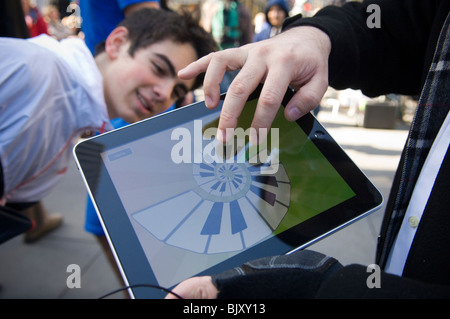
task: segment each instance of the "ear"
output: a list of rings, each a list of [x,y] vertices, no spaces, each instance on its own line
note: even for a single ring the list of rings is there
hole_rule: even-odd
[[[117,58],[121,50],[128,42],[128,31],[127,27],[119,26],[112,31],[107,38],[105,42],[105,51],[110,59],[114,59]]]

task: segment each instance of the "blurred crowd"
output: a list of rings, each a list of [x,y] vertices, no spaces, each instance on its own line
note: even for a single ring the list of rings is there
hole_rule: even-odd
[[[2,5],[2,17],[3,23],[1,31],[1,36],[7,36],[23,38],[34,37],[43,34],[47,34],[59,40],[72,36],[82,36],[81,29],[81,20],[79,10],[78,1],[47,1],[45,5],[38,6],[36,2],[32,0],[26,0],[14,1],[6,0]],[[25,28],[20,27],[23,14]]]
[[[327,5],[342,5],[346,0],[201,0],[183,1],[171,0],[171,2],[160,1],[160,8],[174,11],[187,10],[192,12],[202,26],[214,36],[221,49],[242,45],[250,42],[259,41],[277,34],[280,32],[282,21],[286,18],[300,13],[304,16],[311,16],[318,10]],[[59,40],[72,36],[77,36],[83,38],[82,18],[79,0],[4,0],[1,5],[2,22],[0,36],[8,36],[24,38],[36,36],[42,34],[47,34]],[[21,11],[23,11],[24,24],[26,28],[20,27]]]

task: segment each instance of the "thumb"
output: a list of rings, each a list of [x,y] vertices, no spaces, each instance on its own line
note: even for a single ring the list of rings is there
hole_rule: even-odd
[[[317,75],[304,85],[300,87],[288,103],[285,109],[285,115],[286,119],[290,121],[294,121],[298,119],[318,106],[328,87],[328,82],[326,76]]]

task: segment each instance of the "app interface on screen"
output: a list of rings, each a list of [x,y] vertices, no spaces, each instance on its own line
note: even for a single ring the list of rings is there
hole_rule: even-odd
[[[356,195],[296,123],[285,121],[282,106],[268,134],[266,139],[255,147],[249,144],[250,127],[257,100],[247,102],[234,134],[225,147],[215,139],[219,114],[218,112],[146,137],[103,153],[102,158],[159,284],[168,287],[215,265],[348,199]]]

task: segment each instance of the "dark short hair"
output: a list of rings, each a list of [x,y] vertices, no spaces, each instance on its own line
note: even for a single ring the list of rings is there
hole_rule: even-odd
[[[171,11],[160,9],[153,9],[145,8],[135,12],[121,22],[118,26],[125,26],[128,30],[128,38],[130,42],[129,53],[132,57],[138,49],[144,48],[152,44],[169,39],[177,43],[190,43],[197,53],[198,59],[218,49],[216,44],[211,34],[204,30],[194,18],[188,12],[178,13]],[[200,87],[202,85],[204,76],[201,73],[195,80],[193,89]],[[95,49],[95,56],[105,50],[105,45],[103,41]]]

